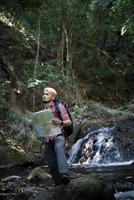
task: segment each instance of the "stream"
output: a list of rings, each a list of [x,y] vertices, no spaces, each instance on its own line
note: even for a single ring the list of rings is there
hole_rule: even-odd
[[[122,148],[122,144],[116,136],[118,132],[119,128],[112,126],[114,127],[103,127],[96,130],[92,130],[88,129],[86,131],[83,135],[72,147],[68,160],[68,164],[70,168],[78,173],[82,173],[84,174],[94,172],[102,176],[110,182],[111,182],[116,192],[115,196],[117,200],[129,200],[134,199],[134,158],[133,156],[125,158],[126,149]],[[125,127],[125,132],[127,132],[126,125],[124,123],[121,127],[123,130]],[[128,131],[129,133],[131,125],[129,126]],[[131,152],[130,150],[127,152]]]
[[[72,147],[69,153],[69,157],[67,161],[68,163],[70,173],[72,172],[76,174],[85,174],[96,173],[100,176],[107,180],[112,186],[114,188],[116,200],[134,200],[134,159],[129,157],[126,161],[123,156],[124,155],[123,148],[120,148],[120,144],[116,138],[116,127],[103,127],[97,130],[92,130],[88,129],[83,135]],[[39,184],[39,181],[37,180],[34,182],[28,182],[26,178],[32,170],[34,168],[38,166],[22,165],[24,166],[0,166],[0,176],[1,180],[0,193],[0,200],[26,200],[31,198],[33,200],[45,200],[50,199],[45,197],[32,198],[28,195],[39,192],[37,191],[42,189],[46,196],[45,188],[53,187],[52,185],[52,181],[48,180],[43,183]],[[46,171],[48,170],[48,166],[40,166]],[[26,192],[24,195],[24,188]],[[10,195],[12,191],[13,196]],[[19,190],[16,189],[19,188]]]
[[[101,175],[104,179],[108,180],[109,183],[111,183],[116,192],[114,193],[116,200],[133,200],[134,198],[134,162],[130,161],[132,162],[119,163],[115,165],[109,166],[90,166],[78,164],[72,164],[69,168],[70,172],[72,172],[78,174],[84,174],[97,173],[99,177]],[[9,179],[12,177],[21,177],[21,180],[25,179],[23,183],[23,184],[17,183],[19,187],[22,187],[22,185],[27,185],[28,188],[33,188],[34,191],[37,192],[37,187],[36,183],[33,182],[29,183],[26,181],[26,178],[32,169],[32,167],[21,166],[17,166],[15,167],[9,167],[7,168],[1,167],[0,174],[1,179],[5,179],[5,178]],[[14,187],[10,181],[10,185],[6,186],[5,190],[1,191],[0,190],[0,195],[2,195],[2,191],[6,193],[6,195],[11,193],[10,189],[9,189],[11,186]],[[3,196],[0,196],[1,200],[12,200],[20,199],[15,197],[10,199],[10,197],[7,198],[3,198]],[[47,166],[42,166],[42,168],[44,168],[47,172]],[[44,189],[44,184],[43,184],[39,186],[41,187],[40,188]],[[28,199],[24,196],[22,196],[21,199]],[[47,183],[47,187],[51,185],[53,183],[49,183],[48,185]],[[43,200],[40,198],[38,198],[38,200]],[[27,190],[32,190],[30,189],[29,189]]]
[[[98,176],[100,175],[104,177],[104,179],[108,180],[108,182],[110,182],[115,190],[116,191],[114,195],[115,195],[116,200],[134,200],[134,161],[129,161],[131,162],[118,163],[114,163],[110,165],[112,166],[103,166],[105,165],[99,166],[90,166],[90,167],[86,165],[82,166],[76,164],[72,166],[70,170],[72,170],[78,173],[87,174],[92,173],[94,172],[98,174]]]

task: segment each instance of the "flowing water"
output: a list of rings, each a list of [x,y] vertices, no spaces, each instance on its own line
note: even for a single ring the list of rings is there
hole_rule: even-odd
[[[68,160],[68,164],[74,163],[89,164],[93,165],[104,164],[109,164],[114,162],[118,162],[122,161],[122,158],[118,149],[118,147],[114,139],[114,135],[113,137],[112,132],[114,129],[114,127],[108,128],[109,127],[104,127],[97,130],[89,132],[83,137],[80,139],[74,144],[70,153],[70,156]]]
[[[118,144],[114,137],[114,131],[115,127],[102,127],[102,128],[92,131],[89,128],[86,132],[83,137],[78,140],[72,147],[69,158],[68,159],[68,164],[70,168],[77,172],[86,173],[84,174],[94,172],[100,174],[105,178],[112,183],[115,190],[116,191],[115,196],[117,200],[134,200],[134,159],[128,160],[127,161],[123,159],[122,154],[122,153],[118,147]]]
[[[85,174],[94,172],[102,176],[111,183],[115,190],[115,196],[116,200],[134,200],[134,160],[132,159],[124,160],[122,156],[123,155],[114,136],[115,127],[103,127],[99,129],[92,131],[89,128],[84,134],[72,147],[68,161],[68,165],[71,171]],[[12,167],[7,168],[1,167],[0,170],[0,177],[10,176],[15,174],[20,176],[25,177],[30,173],[31,169],[25,166],[16,168]]]

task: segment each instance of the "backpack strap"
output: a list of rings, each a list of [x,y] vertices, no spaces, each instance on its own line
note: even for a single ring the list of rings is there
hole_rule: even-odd
[[[66,137],[70,136],[73,132],[73,123],[71,115],[66,104],[65,103],[65,102],[59,100],[55,100],[54,102],[55,110],[57,117],[61,120],[63,120],[61,114],[59,107],[59,103],[63,104],[63,105],[65,108],[71,121],[72,121],[72,124],[70,126],[66,127],[64,127],[64,136]]]
[[[55,110],[57,114],[57,117],[62,120],[63,120],[61,114],[61,113],[59,109],[59,104],[62,103],[65,108],[70,119],[72,122],[72,118],[70,113],[68,109],[68,107],[65,102],[64,102],[60,100],[54,100]]]
[[[61,120],[63,120],[61,114],[61,113],[59,109],[59,103],[63,103],[58,100],[54,100],[55,111],[57,115],[57,117]]]

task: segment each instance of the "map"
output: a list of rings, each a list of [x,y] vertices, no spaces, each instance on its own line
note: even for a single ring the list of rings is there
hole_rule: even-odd
[[[52,113],[50,109],[44,109],[46,110],[42,110],[37,112],[32,113],[32,124],[35,136],[39,137],[43,137],[52,135],[56,135],[61,133],[61,131],[59,127],[59,126],[54,125],[52,121]]]

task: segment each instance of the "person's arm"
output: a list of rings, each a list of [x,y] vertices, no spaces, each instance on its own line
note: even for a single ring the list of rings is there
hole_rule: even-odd
[[[68,114],[63,104],[60,103],[59,105],[59,109],[61,114],[62,120],[61,120],[58,118],[53,118],[53,120],[52,120],[55,125],[61,125],[65,127],[70,126],[72,122],[70,119]]]
[[[66,120],[61,120],[57,118],[53,118],[52,121],[55,125],[61,125],[65,127],[70,126],[72,122],[71,121],[70,119]]]

